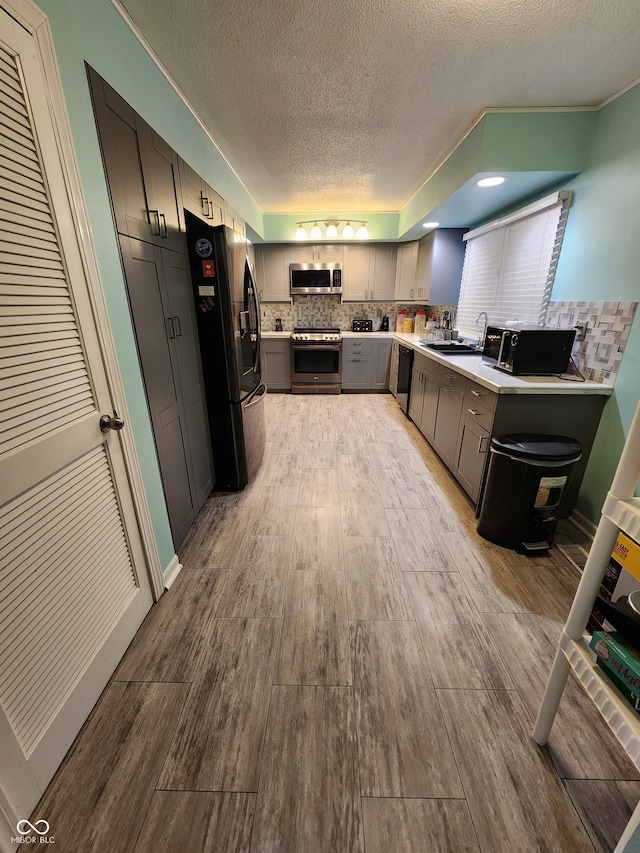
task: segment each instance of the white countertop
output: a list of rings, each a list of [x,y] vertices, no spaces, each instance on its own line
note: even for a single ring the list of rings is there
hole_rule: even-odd
[[[387,338],[395,336],[393,332],[383,332],[379,331],[369,332],[354,332],[345,330],[340,332],[343,338],[356,337],[378,337]],[[292,335],[292,330],[289,330],[280,332],[270,331],[263,331],[261,335],[265,338],[272,338],[276,339],[281,338],[288,338]]]
[[[447,364],[457,372],[497,394],[597,394],[609,397],[613,392],[613,386],[598,382],[577,382],[550,376],[513,376],[484,362],[481,355],[443,355],[420,345],[420,335],[408,334],[404,332],[354,332],[342,331],[342,338],[395,338],[428,358],[443,364]],[[291,338],[291,330],[284,332],[262,332],[263,338]]]
[[[484,362],[481,355],[469,355],[451,356],[441,354],[420,345],[420,335],[400,333],[393,333],[395,338],[423,355],[440,363],[448,365],[461,374],[496,393],[503,394],[584,394],[610,396],[613,391],[613,386],[591,381],[584,382],[565,380],[555,377],[513,376]]]
[[[563,380],[556,377],[513,376],[482,361],[482,355],[468,355],[452,356],[439,354],[420,345],[420,335],[394,332],[360,332],[342,331],[343,338],[355,337],[394,338],[427,357],[439,363],[448,365],[456,371],[492,391],[501,394],[581,394],[610,396],[614,386],[590,381],[583,382]],[[264,339],[290,339],[291,330],[280,332],[268,331],[263,332]]]

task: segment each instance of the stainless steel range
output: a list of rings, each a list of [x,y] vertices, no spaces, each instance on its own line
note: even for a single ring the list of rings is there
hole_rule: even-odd
[[[341,360],[342,338],[339,328],[295,328],[291,336],[292,362],[292,393],[341,393]]]

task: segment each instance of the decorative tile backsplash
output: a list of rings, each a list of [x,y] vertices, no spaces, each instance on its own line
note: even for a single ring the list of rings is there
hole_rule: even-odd
[[[613,384],[620,365],[638,303],[634,302],[549,302],[546,326],[569,328],[582,324],[586,325],[585,339],[574,344],[573,358],[581,374],[591,381]],[[294,327],[336,327],[342,330],[350,330],[352,318],[373,319],[373,330],[379,329],[382,316],[389,316],[389,330],[395,330],[397,311],[405,309],[412,313],[423,309],[429,318],[441,320],[444,309],[455,310],[455,306],[403,305],[399,303],[362,303],[342,302],[339,296],[314,296],[293,296],[293,303],[263,303],[262,308],[262,320],[264,329],[274,331],[277,318],[281,320],[284,331],[292,331]]]
[[[389,330],[395,330],[397,312],[405,307],[411,314],[423,309],[429,318],[441,319],[443,310],[452,306],[432,306],[412,304],[404,307],[401,303],[364,303],[342,302],[340,296],[330,296],[312,295],[310,296],[293,296],[293,303],[262,303],[262,322],[265,329],[271,331],[275,330],[276,318],[281,320],[284,331],[291,331],[296,327],[336,327],[342,330],[350,330],[352,319],[372,319],[374,331],[379,329],[382,316],[389,316]]]
[[[570,328],[580,324],[586,325],[586,333],[583,341],[576,340],[573,351],[573,357],[581,374],[588,380],[613,384],[620,365],[638,303],[634,302],[588,302],[549,302],[546,326],[553,327]]]

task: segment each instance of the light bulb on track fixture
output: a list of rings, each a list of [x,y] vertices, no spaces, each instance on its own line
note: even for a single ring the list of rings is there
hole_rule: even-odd
[[[338,238],[338,229],[344,223],[341,233],[341,239],[348,240],[354,238],[354,229],[350,220],[329,219],[323,221],[324,231],[317,220],[297,221],[297,228],[295,232],[295,240],[302,241],[309,239],[313,240],[330,239],[332,240]],[[356,237],[359,240],[367,240],[369,236],[366,222],[361,221]],[[311,226],[308,234],[305,226]]]

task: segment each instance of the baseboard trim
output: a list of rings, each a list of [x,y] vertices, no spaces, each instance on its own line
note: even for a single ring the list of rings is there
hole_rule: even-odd
[[[580,531],[591,539],[593,539],[596,532],[597,526],[575,509],[569,519]]]
[[[179,560],[178,556],[174,554],[173,558],[163,573],[164,590],[168,590],[172,585],[176,579],[183,567]]]

